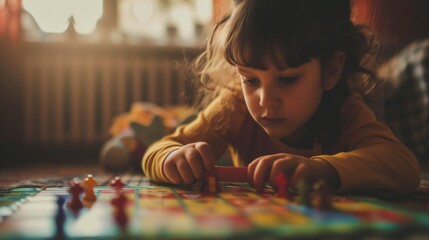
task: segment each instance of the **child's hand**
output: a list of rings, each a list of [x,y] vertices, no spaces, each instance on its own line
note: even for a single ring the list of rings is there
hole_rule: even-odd
[[[277,176],[280,172],[284,172],[290,176],[292,186],[297,188],[299,180],[304,179],[311,184],[321,179],[325,179],[329,183],[335,188],[338,188],[339,182],[339,177],[337,171],[327,162],[321,159],[310,159],[305,157],[283,153],[277,153],[279,154],[268,155],[257,158],[248,166],[248,173],[250,184],[255,187],[255,189],[259,194],[263,191],[265,183],[268,182],[273,186],[277,188],[275,180]]]
[[[215,164],[214,155],[209,145],[205,142],[195,142],[197,143],[188,144],[174,151],[168,155],[163,164],[163,171],[166,177],[174,184],[181,184],[183,183],[190,184],[196,181],[194,180],[199,180],[203,179],[206,171],[214,169]]]

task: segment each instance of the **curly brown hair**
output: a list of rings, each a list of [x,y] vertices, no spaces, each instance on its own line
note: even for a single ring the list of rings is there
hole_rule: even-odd
[[[214,25],[205,50],[196,60],[193,66],[198,77],[198,82],[202,87],[197,102],[200,107],[204,106],[214,98],[224,91],[229,91],[240,97],[241,90],[235,66],[239,65],[259,69],[265,69],[264,62],[264,56],[271,56],[275,65],[280,68],[284,62],[289,66],[294,67],[304,64],[312,58],[319,59],[323,67],[336,52],[340,51],[344,52],[346,57],[342,74],[336,86],[331,90],[325,92],[319,107],[309,124],[314,130],[316,139],[326,148],[335,142],[339,136],[340,113],[341,107],[346,98],[353,92],[358,92],[364,95],[370,95],[379,83],[368,65],[373,44],[371,37],[365,26],[353,24],[351,20],[352,2],[349,0],[234,0],[230,11],[227,15]],[[283,59],[277,57],[276,51],[280,51]],[[230,106],[225,101],[225,107]]]

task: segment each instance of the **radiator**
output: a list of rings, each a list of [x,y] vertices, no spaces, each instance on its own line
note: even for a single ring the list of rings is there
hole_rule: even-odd
[[[77,143],[97,143],[105,141],[108,137],[108,129],[112,123],[114,117],[130,110],[131,103],[139,101],[148,101],[161,106],[167,106],[185,104],[187,100],[188,82],[185,76],[186,63],[183,58],[171,58],[167,54],[163,57],[158,57],[154,55],[148,57],[143,54],[118,53],[112,54],[93,54],[83,51],[71,51],[66,54],[60,51],[29,51],[25,54],[24,71],[24,100],[24,138],[27,143],[46,143],[50,144]]]

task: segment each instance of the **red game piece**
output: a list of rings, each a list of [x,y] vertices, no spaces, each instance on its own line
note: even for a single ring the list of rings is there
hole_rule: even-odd
[[[122,179],[118,176],[117,176],[108,184],[114,189],[118,191],[123,189],[122,188],[126,185],[120,180]]]
[[[96,197],[93,190],[97,183],[91,174],[88,174],[88,175],[85,179],[83,183],[83,187],[85,188],[85,194],[83,198],[86,201],[92,202],[96,200]]]
[[[276,179],[277,189],[277,193],[276,191],[277,196],[282,198],[289,199],[290,199],[289,188],[290,182],[288,178],[284,172],[282,172],[277,175]]]
[[[128,217],[126,211],[126,207],[128,200],[124,193],[120,190],[116,195],[111,201],[111,203],[114,207],[114,218],[116,223],[123,229],[127,226],[128,221]]]
[[[215,170],[216,177],[218,181],[229,182],[248,182],[248,179],[247,172],[248,171],[247,167],[241,167],[221,166],[217,166],[216,165]]]
[[[203,184],[203,192],[206,193],[212,194],[217,193],[220,191],[220,186],[215,173],[217,172],[214,170],[210,171],[207,171]]]
[[[84,190],[80,183],[81,182],[77,179],[73,179],[70,184],[69,192],[71,195],[71,197],[67,205],[70,208],[73,210],[78,210],[82,208],[83,206],[83,205],[80,199],[80,195]]]

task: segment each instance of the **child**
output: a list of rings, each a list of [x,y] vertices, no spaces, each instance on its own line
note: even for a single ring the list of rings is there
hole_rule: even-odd
[[[407,193],[414,191],[419,186],[420,174],[418,163],[412,153],[398,141],[389,129],[377,121],[374,115],[365,105],[359,92],[363,94],[374,88],[374,80],[367,77],[371,73],[360,64],[370,50],[370,42],[363,33],[361,27],[352,24],[350,20],[351,8],[349,0],[235,0],[231,13],[216,25],[210,37],[206,51],[199,58],[196,66],[200,68],[201,82],[207,91],[203,95],[209,103],[192,123],[179,127],[175,132],[152,145],[145,154],[142,164],[143,170],[152,180],[168,182],[175,184],[189,184],[204,178],[205,172],[214,168],[216,161],[228,147],[235,166],[248,166],[248,177],[257,192],[261,192],[266,182],[275,186],[276,176],[282,171],[290,175],[292,186],[296,186],[300,179],[305,179],[311,183],[323,178],[338,191],[380,191]],[[210,90],[216,98],[207,94]]]

